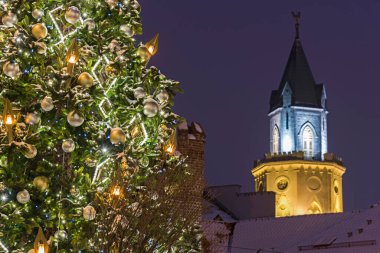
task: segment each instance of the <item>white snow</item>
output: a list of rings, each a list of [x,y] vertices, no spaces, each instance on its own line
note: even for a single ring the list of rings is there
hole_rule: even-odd
[[[203,129],[201,127],[198,123],[194,122],[194,124],[195,128],[198,133],[203,133]]]
[[[186,120],[182,122],[178,125],[178,129],[181,130],[188,130],[188,125]]]

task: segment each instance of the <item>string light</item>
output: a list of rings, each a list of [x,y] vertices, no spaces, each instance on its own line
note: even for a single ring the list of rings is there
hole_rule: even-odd
[[[7,253],[9,252],[8,248],[6,248],[6,247],[0,240],[0,246],[3,250],[4,251]]]

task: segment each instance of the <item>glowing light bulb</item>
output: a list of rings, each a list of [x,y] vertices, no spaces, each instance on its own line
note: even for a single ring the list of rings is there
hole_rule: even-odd
[[[174,153],[175,149],[174,145],[172,144],[171,144],[167,146],[166,151],[167,153],[172,154]]]
[[[120,195],[120,187],[119,186],[115,186],[114,190],[113,191],[113,195],[118,196]]]
[[[45,245],[40,243],[39,245],[38,243],[38,253],[45,253]]]
[[[71,63],[75,64],[76,62],[76,56],[75,55],[71,55],[69,58],[68,62]]]
[[[8,114],[6,117],[6,121],[5,124],[8,125],[13,125],[13,119],[12,115]]]
[[[153,54],[154,50],[155,49],[153,45],[152,45],[148,47],[148,50],[151,55]]]

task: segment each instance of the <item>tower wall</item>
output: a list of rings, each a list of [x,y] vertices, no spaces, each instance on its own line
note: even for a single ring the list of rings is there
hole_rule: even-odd
[[[272,191],[276,193],[276,217],[309,214],[343,212],[342,181],[342,176],[346,169],[336,161],[333,156],[327,157],[327,161],[290,160],[286,160],[286,155],[283,161],[275,161],[280,157],[274,158],[271,162],[270,160],[255,167],[252,172],[256,185],[264,184],[264,191]]]

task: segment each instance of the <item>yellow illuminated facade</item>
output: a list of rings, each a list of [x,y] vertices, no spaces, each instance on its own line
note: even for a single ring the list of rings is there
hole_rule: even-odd
[[[313,161],[304,159],[302,153],[298,152],[297,156],[282,155],[278,155],[264,161],[253,168],[252,173],[255,179],[255,191],[271,191],[276,193],[276,217],[311,214],[334,213],[343,211],[342,179],[345,169],[338,160]]]

